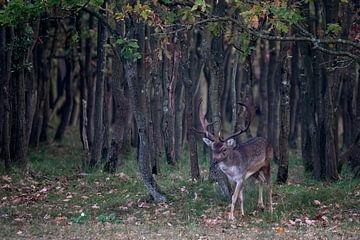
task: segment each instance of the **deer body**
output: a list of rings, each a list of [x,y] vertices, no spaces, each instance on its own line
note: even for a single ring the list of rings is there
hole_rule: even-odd
[[[213,155],[213,161],[218,164],[220,169],[225,173],[230,180],[236,183],[236,186],[232,198],[231,211],[229,217],[232,221],[234,218],[234,210],[237,199],[240,201],[241,213],[244,216],[243,197],[243,185],[245,180],[251,176],[255,177],[259,183],[259,193],[258,206],[262,209],[264,208],[262,192],[263,192],[263,179],[260,173],[262,172],[264,175],[268,189],[269,210],[272,212],[272,191],[270,177],[270,163],[273,156],[273,151],[272,147],[265,138],[257,137],[241,144],[236,144],[235,139],[229,139],[225,141],[222,141],[218,139],[213,141],[207,138],[203,138],[203,141],[211,148]]]
[[[209,123],[206,119],[204,114],[200,110],[200,104],[199,107],[199,112],[200,122],[203,129],[200,131],[194,128],[197,133],[205,134],[203,140],[205,144],[211,148],[213,157],[212,159],[230,180],[236,183],[236,186],[232,198],[231,211],[229,216],[232,221],[234,218],[234,210],[237,199],[240,201],[241,213],[244,216],[243,197],[243,184],[246,179],[252,176],[258,180],[259,188],[258,206],[262,209],[264,208],[263,199],[263,182],[265,179],[268,190],[268,203],[270,212],[272,212],[272,191],[270,175],[270,163],[273,157],[273,149],[270,143],[265,138],[257,137],[251,139],[244,143],[237,143],[233,138],[243,133],[249,129],[251,121],[254,117],[254,111],[250,111],[249,107],[242,103],[237,103],[245,108],[250,114],[250,120],[245,128],[238,131],[232,134],[226,138],[216,137],[206,129],[213,123]]]

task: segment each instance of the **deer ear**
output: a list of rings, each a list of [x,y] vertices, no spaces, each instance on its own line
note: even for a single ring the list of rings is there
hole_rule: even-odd
[[[227,146],[231,147],[235,147],[236,145],[236,141],[235,140],[231,138],[232,139],[227,140],[226,145],[227,143]]]
[[[203,138],[203,142],[208,146],[211,147],[213,143],[213,141],[211,141],[211,140],[207,138]]]

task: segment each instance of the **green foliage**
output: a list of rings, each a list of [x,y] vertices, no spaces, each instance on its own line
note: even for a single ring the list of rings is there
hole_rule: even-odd
[[[244,62],[249,55],[251,54],[251,49],[252,51],[250,44],[251,37],[248,33],[244,33],[240,35],[239,40],[241,52],[240,54],[240,58],[241,62]]]
[[[27,23],[31,20],[38,17],[42,12],[44,5],[40,2],[42,1],[34,1],[30,2],[25,0],[11,0],[8,4],[4,5],[4,7],[0,12],[0,26],[14,26],[18,24]]]
[[[91,0],[90,2],[87,0],[46,0],[48,1],[38,0],[31,1],[23,0],[12,0],[0,7],[0,26],[15,26],[19,24],[32,23],[30,22],[37,19],[42,15],[46,13],[51,14],[55,12],[57,16],[64,16],[73,14],[82,7],[86,4],[88,4],[93,7],[97,8],[103,4],[103,0]]]
[[[27,55],[28,49],[32,46],[33,42],[33,31],[31,27],[27,25],[21,25],[16,28],[16,34],[14,42],[13,51],[12,71],[19,71],[17,70],[25,69],[29,71],[32,69],[32,63],[30,62],[26,62],[25,56]]]
[[[119,38],[116,42],[121,48],[121,56],[125,59],[127,60],[132,59],[141,59],[141,55],[138,51],[139,48],[138,41],[137,39],[133,39]]]
[[[211,5],[207,4],[208,3],[204,0],[195,0],[193,7],[191,9],[192,13],[193,11],[200,10],[202,12],[206,12],[210,10],[211,9]]]
[[[208,29],[213,36],[219,37],[221,33],[221,24],[217,22],[212,22],[214,23],[209,23],[208,25]]]
[[[338,23],[329,23],[331,24],[327,24],[326,34],[332,34],[337,35],[339,32],[340,34],[340,32],[342,28]]]
[[[108,215],[107,215],[103,213],[101,213],[98,217],[98,221],[102,223],[111,222],[115,222],[116,218],[116,214],[115,213],[111,213]]]

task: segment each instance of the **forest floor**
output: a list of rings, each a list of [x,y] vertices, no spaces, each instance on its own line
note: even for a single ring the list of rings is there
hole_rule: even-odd
[[[347,168],[343,170],[340,181],[333,183],[319,182],[304,173],[301,161],[296,154],[292,155],[289,168],[289,179],[286,185],[273,185],[274,213],[270,214],[266,209],[263,213],[257,209],[257,184],[249,181],[244,192],[245,200],[245,217],[241,218],[238,204],[236,213],[237,221],[228,220],[229,202],[220,195],[216,184],[206,180],[208,164],[204,157],[201,161],[201,180],[195,182],[190,180],[187,157],[175,167],[166,165],[162,159],[161,172],[155,179],[168,199],[167,203],[158,204],[147,201],[147,193],[138,175],[135,157],[131,155],[124,158],[117,174],[111,175],[98,171],[92,171],[83,175],[79,169],[81,153],[77,138],[68,138],[61,144],[53,144],[30,150],[29,154],[30,164],[27,173],[21,173],[15,169],[12,174],[6,175],[0,165],[0,239],[241,239],[360,239],[360,181],[352,179],[352,175]],[[273,183],[275,181],[277,166],[273,164]],[[267,193],[264,194],[266,204]]]

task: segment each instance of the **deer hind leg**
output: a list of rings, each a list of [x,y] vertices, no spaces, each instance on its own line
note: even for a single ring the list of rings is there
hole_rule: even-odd
[[[270,165],[267,166],[263,168],[263,172],[265,177],[266,182],[268,191],[268,204],[269,210],[272,214],[273,210],[272,205],[272,189],[271,182],[270,169]]]
[[[258,180],[259,189],[258,198],[258,205],[259,209],[263,210],[264,209],[263,196],[263,181],[262,176],[259,175],[261,174],[259,174],[256,179]]]
[[[240,182],[237,182],[236,185],[234,192],[232,196],[231,212],[230,213],[229,218],[230,220],[234,220],[235,219],[234,214],[235,203],[236,203],[238,197],[240,192],[241,184]]]

